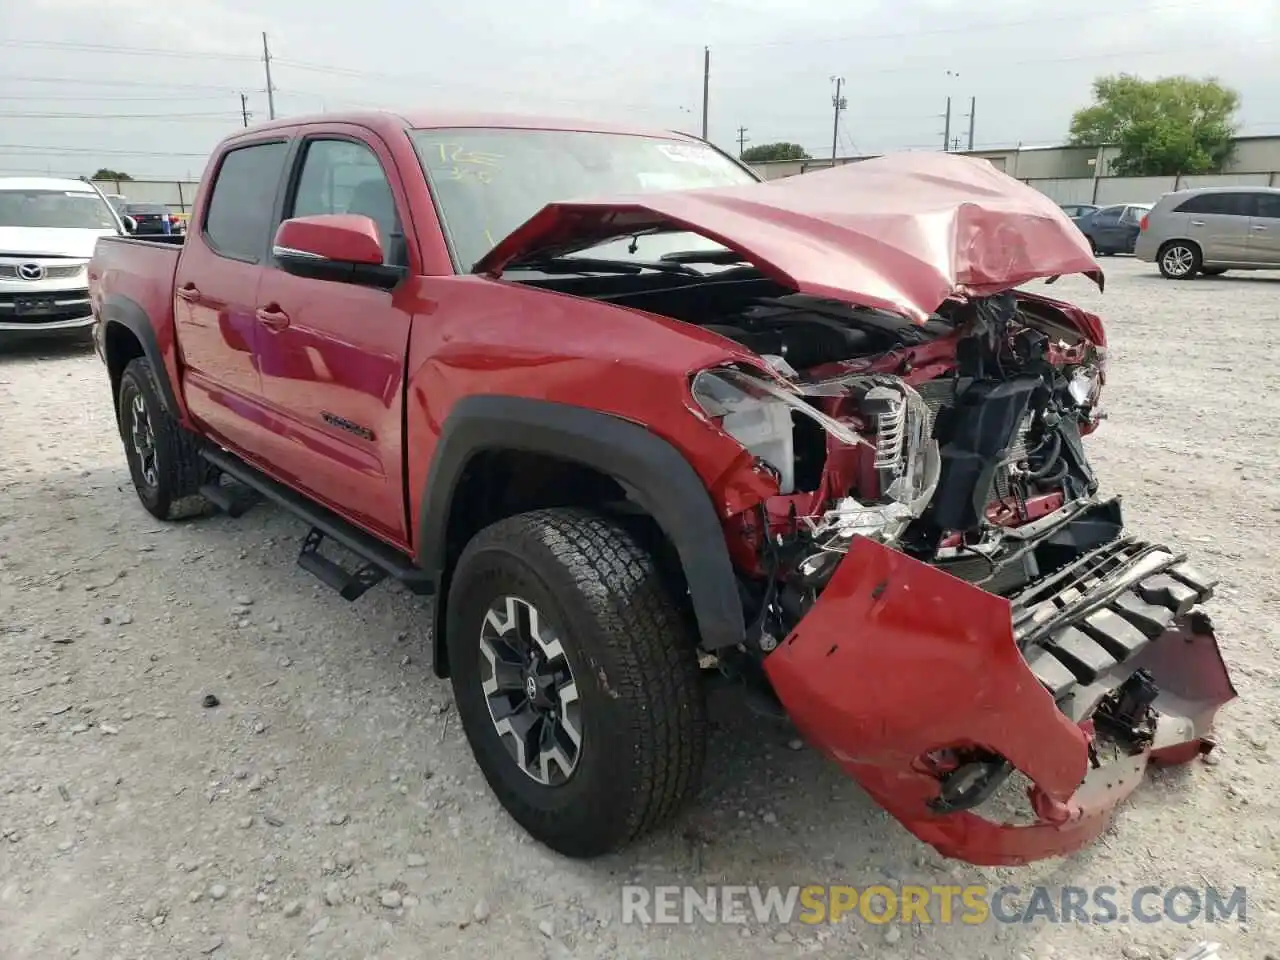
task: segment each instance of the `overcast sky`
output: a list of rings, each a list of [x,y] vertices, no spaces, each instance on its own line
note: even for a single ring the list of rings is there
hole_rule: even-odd
[[[792,139],[821,157],[831,150],[833,74],[845,78],[848,106],[841,119],[840,154],[940,147],[946,96],[953,96],[953,135],[967,138],[969,97],[976,96],[976,146],[1061,142],[1073,110],[1088,103],[1091,79],[1105,73],[1216,75],[1242,94],[1242,134],[1280,134],[1280,0],[1094,0],[1048,5],[1032,0],[599,0],[469,0],[453,3],[418,0],[0,0],[0,172],[88,174],[105,165],[139,177],[199,177],[206,154],[222,135],[241,125],[239,93],[245,92],[254,121],[268,117],[260,32],[270,35],[277,116],[364,106],[433,105],[614,118],[696,131],[700,124],[703,46],[711,47],[710,136],[735,151],[739,125],[752,144]]]

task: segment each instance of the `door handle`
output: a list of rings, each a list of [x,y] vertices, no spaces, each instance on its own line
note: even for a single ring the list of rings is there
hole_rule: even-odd
[[[258,308],[255,312],[256,319],[270,330],[283,330],[289,326],[290,320],[287,314],[273,307]]]
[[[1264,225],[1253,225],[1252,229],[1256,231],[1266,231],[1268,226]]]
[[[188,302],[196,302],[200,296],[199,292],[195,285],[188,283],[176,289],[175,293],[181,299]]]
[[[1204,226],[1205,222],[1202,220],[1193,220],[1189,222],[1193,226]]]

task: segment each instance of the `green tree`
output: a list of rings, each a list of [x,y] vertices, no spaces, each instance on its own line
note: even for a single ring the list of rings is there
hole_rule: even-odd
[[[97,180],[131,181],[133,178],[125,172],[112,170],[108,168],[101,168],[93,175],[92,179]]]
[[[1161,176],[1219,172],[1232,157],[1236,127],[1233,117],[1239,105],[1239,95],[1213,78],[1197,79],[1185,76],[1162,77],[1148,82],[1128,73],[1097,78],[1093,85],[1094,104],[1078,111],[1072,117],[1069,139],[1073,145],[1095,146],[1114,145],[1120,150],[1109,171],[1120,176]]]
[[[747,162],[762,162],[807,159],[811,159],[810,155],[798,144],[787,142],[779,142],[752,146],[747,148],[742,152],[741,159]]]

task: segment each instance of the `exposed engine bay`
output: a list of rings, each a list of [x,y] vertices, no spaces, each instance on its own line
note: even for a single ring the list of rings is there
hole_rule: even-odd
[[[1097,425],[1105,354],[1047,300],[1008,293],[986,298],[949,302],[922,327],[881,311],[793,296],[772,299],[702,327],[736,340],[761,355],[779,378],[733,369],[702,371],[691,388],[698,405],[774,474],[780,492],[754,515],[741,518],[737,563],[760,574],[758,635],[765,653],[807,612],[856,535],[868,537],[1004,596],[1071,560],[1070,552],[1024,550],[1018,528],[1092,495],[1098,487],[1080,439]]]

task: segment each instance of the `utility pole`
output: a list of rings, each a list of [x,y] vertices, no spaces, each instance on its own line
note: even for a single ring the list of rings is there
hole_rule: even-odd
[[[840,95],[845,78],[836,76],[831,78],[835,83],[835,91],[832,98],[833,110],[833,134],[831,160],[833,168],[836,164],[840,112],[847,107],[847,99]]]
[[[974,149],[974,136],[975,124],[976,102],[976,96],[971,96],[970,110],[968,116],[969,123],[967,148],[971,153]]]
[[[704,48],[704,64],[702,110],[702,136],[703,140],[708,140],[708,117],[709,95],[710,57],[709,46]]]
[[[745,144],[750,140],[746,136],[747,128],[741,125],[738,129],[739,157],[741,159],[745,149]]]
[[[266,92],[268,100],[268,106],[269,118],[273,120],[276,118],[274,103],[274,87],[272,81],[270,64],[271,60],[268,45],[268,40],[266,32],[262,32],[263,50],[263,58],[266,82]]]
[[[943,147],[945,152],[950,150],[951,134],[951,106],[952,98],[948,95],[946,99],[945,122],[943,137]]]
[[[243,124],[244,128],[248,128],[250,113],[247,109],[247,95],[241,92],[240,96]]]

